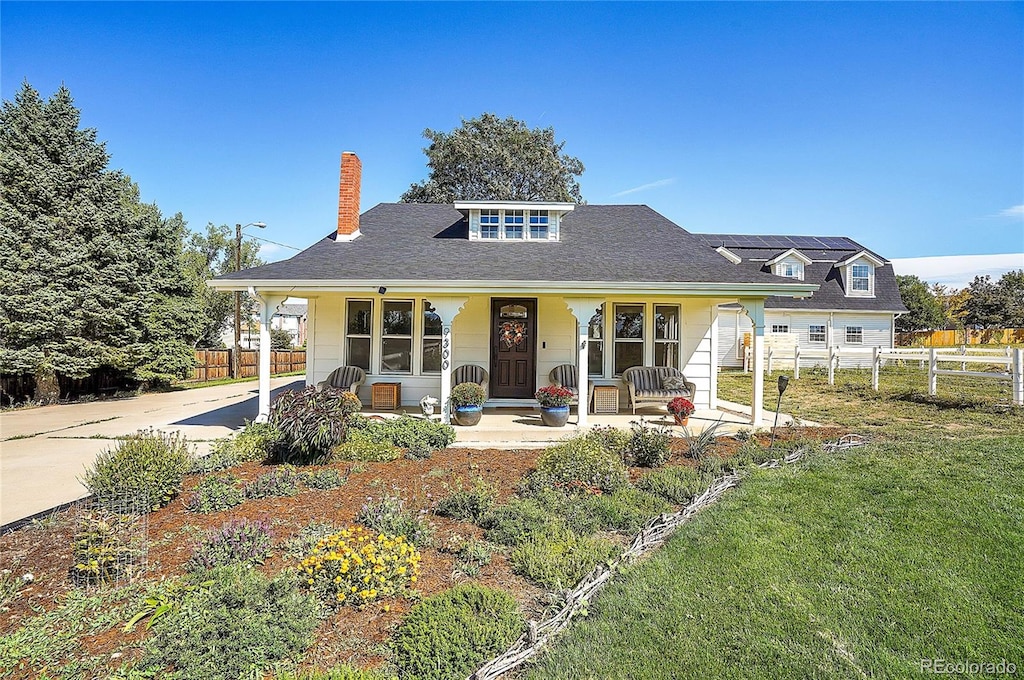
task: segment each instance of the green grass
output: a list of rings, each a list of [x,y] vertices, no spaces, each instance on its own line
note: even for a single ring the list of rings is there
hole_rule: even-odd
[[[908,368],[884,372],[879,395],[870,390],[870,372],[841,371],[833,388],[820,376],[806,373],[787,390],[782,410],[825,423],[840,424],[872,437],[871,445],[837,454],[815,454],[809,461],[777,471],[759,471],[684,527],[659,552],[627,570],[591,603],[589,617],[575,624],[525,676],[529,678],[921,678],[921,659],[982,662],[1009,661],[1024,669],[1024,568],[1024,409],[1008,407],[1000,382],[942,383],[937,399],[920,396],[926,379]],[[722,397],[739,401],[749,394],[751,376],[724,374],[719,382]],[[766,395],[774,395],[774,381],[766,381]]]

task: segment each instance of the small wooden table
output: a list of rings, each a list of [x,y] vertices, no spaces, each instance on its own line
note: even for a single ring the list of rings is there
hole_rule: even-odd
[[[377,410],[395,410],[401,407],[401,383],[395,382],[378,382],[371,385],[371,408]]]
[[[593,413],[598,414],[606,413],[613,414],[618,413],[619,403],[619,387],[612,385],[600,385],[593,388]]]

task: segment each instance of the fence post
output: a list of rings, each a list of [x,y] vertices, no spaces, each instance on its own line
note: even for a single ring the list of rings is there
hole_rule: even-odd
[[[835,370],[835,366],[837,358],[836,353],[836,347],[832,345],[829,349],[828,366],[828,385],[834,385]]]
[[[881,359],[880,352],[880,348],[876,346],[877,347],[873,347],[872,370],[872,388],[877,392],[879,388],[879,372]]]
[[[928,378],[929,384],[929,395],[934,397],[937,393],[937,376],[935,372],[938,368],[938,364],[936,356],[937,353],[936,348],[930,346],[929,351]]]
[[[800,345],[796,344],[794,348],[794,364],[793,375],[794,379],[800,379]]]
[[[771,376],[773,369],[773,359],[774,349],[771,345],[767,349],[767,375]]]
[[[1024,406],[1024,349],[1014,349],[1013,356],[1012,375],[1013,401],[1016,406]]]
[[[967,346],[963,345],[960,349],[960,354],[966,356],[967,352]],[[961,366],[960,371],[966,371],[967,367],[966,362],[961,362]]]

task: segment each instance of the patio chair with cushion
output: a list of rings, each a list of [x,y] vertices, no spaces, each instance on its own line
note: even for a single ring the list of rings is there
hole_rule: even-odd
[[[481,385],[485,394],[488,394],[489,375],[485,369],[476,365],[467,364],[455,368],[452,374],[452,387],[462,383],[473,382]]]
[[[342,389],[357,394],[359,387],[366,381],[366,375],[362,368],[354,366],[343,366],[336,369],[328,376],[326,380],[322,381],[317,384],[317,390],[322,389],[326,386]]]
[[[576,366],[572,364],[562,364],[552,369],[549,373],[549,383],[552,385],[565,387],[571,390],[574,395],[573,403],[579,404],[579,381],[578,370]],[[589,405],[593,394],[593,382],[588,380],[588,398],[586,403]]]
[[[684,397],[693,401],[696,391],[696,384],[687,380],[681,371],[673,367],[636,366],[628,369],[622,374],[622,379],[627,385],[631,404],[634,415],[638,406],[657,405],[667,405],[669,401],[677,397]]]

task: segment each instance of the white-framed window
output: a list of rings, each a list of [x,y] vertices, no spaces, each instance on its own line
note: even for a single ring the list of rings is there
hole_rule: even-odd
[[[421,373],[426,374],[437,374],[441,372],[442,319],[435,311],[428,300],[423,300],[423,334],[421,344]]]
[[[845,335],[846,343],[851,344],[863,344],[863,326],[846,326],[845,331]]]
[[[654,365],[661,366],[679,367],[679,342],[680,334],[679,330],[680,316],[678,305],[654,305]]]
[[[614,309],[615,314],[614,343],[614,356],[613,371],[615,376],[619,376],[630,367],[643,365],[644,359],[644,350],[645,304],[615,304]]]
[[[784,261],[778,265],[777,274],[784,277],[793,278],[803,280],[803,264],[798,262]]]
[[[588,374],[592,376],[602,376],[604,371],[604,314],[605,306],[603,303],[591,318],[588,327]]]
[[[371,337],[373,310],[373,300],[348,300],[346,314],[346,364],[359,367],[368,373],[370,369]]]
[[[524,221],[524,210],[505,210],[503,212],[505,239],[520,240],[523,238]]]
[[[499,211],[495,209],[488,209],[480,211],[480,239],[499,239]]]
[[[382,304],[381,357],[381,374],[408,374],[412,372],[413,310],[414,306],[412,300],[385,300]]]
[[[812,324],[808,328],[808,341],[814,343],[826,343],[826,325]]]
[[[870,265],[864,264],[855,264],[850,267],[851,275],[851,290],[855,293],[871,293],[871,269]]]
[[[530,210],[529,223],[529,239],[547,240],[549,237],[549,215],[547,210]]]
[[[789,333],[789,324],[771,324],[771,333]]]

